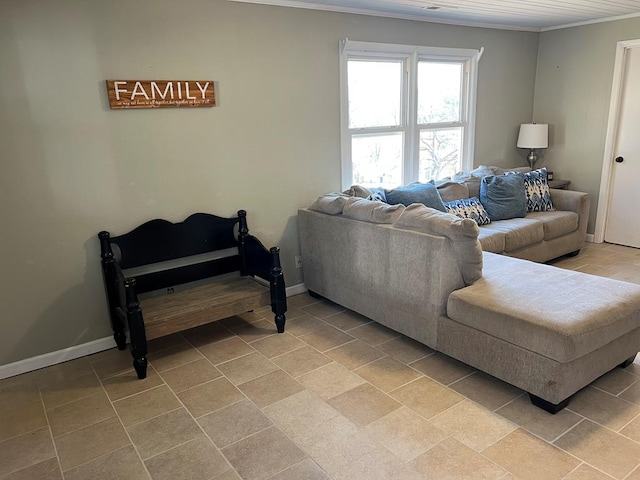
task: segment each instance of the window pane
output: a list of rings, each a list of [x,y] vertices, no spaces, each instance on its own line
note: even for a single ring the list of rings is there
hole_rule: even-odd
[[[418,65],[418,123],[423,124],[461,121],[461,98],[462,64],[458,63],[438,63],[422,61]]]
[[[357,128],[383,126],[396,126],[401,124],[401,99],[402,77],[402,61],[372,61],[348,60],[348,69],[349,128]]]
[[[381,186],[391,188],[401,185],[402,177],[403,133],[393,133],[391,134],[367,135],[353,135],[352,140],[353,183],[365,186]]]
[[[452,128],[454,129],[430,130],[422,130],[420,133],[419,156],[419,181],[424,182],[433,179],[440,179],[444,177],[453,175],[461,170],[460,159],[462,132],[462,128]]]

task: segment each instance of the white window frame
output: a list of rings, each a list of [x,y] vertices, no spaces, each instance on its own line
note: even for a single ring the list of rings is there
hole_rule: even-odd
[[[340,41],[340,84],[342,189],[351,187],[353,175],[351,154],[352,136],[357,134],[376,133],[404,133],[402,176],[403,184],[418,180],[419,170],[419,139],[421,130],[434,130],[449,127],[462,127],[462,150],[460,156],[462,170],[471,170],[473,166],[473,155],[475,140],[475,128],[478,62],[484,50],[469,49],[415,46],[353,41],[347,39]],[[347,69],[349,59],[378,60],[402,60],[404,65],[401,116],[401,125],[394,127],[349,128],[349,117]],[[428,126],[417,124],[417,70],[418,62],[423,60],[439,62],[458,62],[463,64],[463,75],[461,111],[461,122],[442,124],[434,124],[432,128]]]

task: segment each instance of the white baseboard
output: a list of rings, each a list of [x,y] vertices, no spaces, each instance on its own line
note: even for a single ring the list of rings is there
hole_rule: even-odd
[[[57,364],[116,347],[116,343],[112,336],[100,339],[78,345],[8,364],[0,366],[0,380]],[[302,283],[285,288],[287,297],[303,293],[307,291],[305,284]]]
[[[95,340],[90,342],[41,355],[16,362],[0,366],[0,379],[7,378],[60,363],[116,347],[115,339],[111,336],[106,338]]]
[[[586,234],[586,242],[594,243],[595,237],[595,235],[593,234]]]
[[[289,287],[286,288],[286,296],[288,297],[299,294],[305,293],[308,290],[304,284],[305,283],[302,283]]]

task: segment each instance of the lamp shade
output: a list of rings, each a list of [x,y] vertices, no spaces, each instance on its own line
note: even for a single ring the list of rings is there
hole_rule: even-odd
[[[517,147],[524,148],[548,148],[548,124],[540,124],[532,123],[530,124],[521,124],[517,143]]]

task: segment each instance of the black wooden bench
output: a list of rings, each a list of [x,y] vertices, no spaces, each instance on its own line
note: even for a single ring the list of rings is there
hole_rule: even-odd
[[[134,367],[140,379],[146,378],[147,363],[147,341],[159,337],[270,305],[278,332],[284,332],[286,305],[285,285],[279,258],[279,247],[265,249],[258,239],[249,234],[245,210],[239,210],[236,217],[224,218],[204,213],[195,213],[179,224],[160,219],[144,223],[128,233],[113,237],[106,230],[99,233],[103,273],[111,322],[117,347],[123,351],[126,346],[125,326],[128,326]],[[145,299],[138,299],[138,294],[147,294]]]

